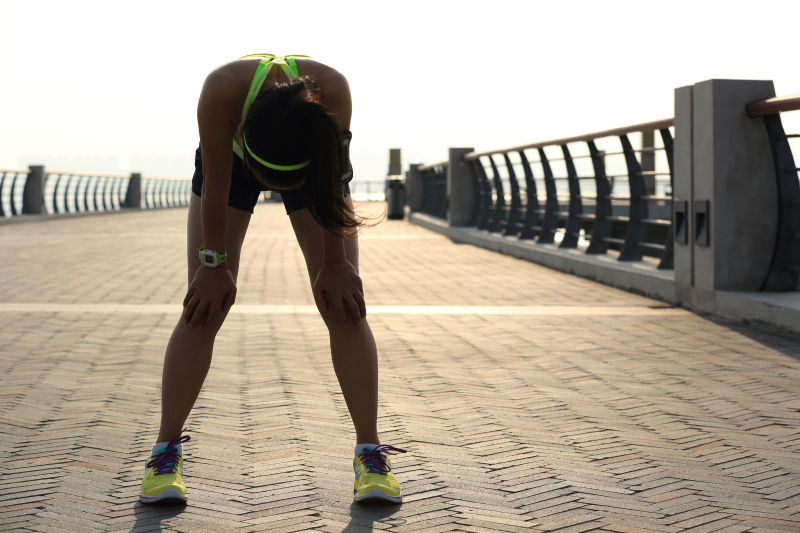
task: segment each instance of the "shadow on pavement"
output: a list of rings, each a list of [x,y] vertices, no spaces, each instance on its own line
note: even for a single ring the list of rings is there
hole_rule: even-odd
[[[396,526],[403,526],[407,521],[403,518],[392,518],[391,515],[397,512],[402,508],[402,504],[398,503],[374,502],[365,501],[360,503],[352,502],[350,509],[350,522],[342,531],[342,533],[348,532],[371,531],[375,522]]]
[[[136,520],[129,533],[144,531],[162,531],[161,524],[162,521],[176,516],[183,512],[187,507],[186,503],[180,502],[165,502],[146,504],[137,501],[133,507]]]
[[[800,361],[800,335],[771,325],[758,322],[740,322],[710,315],[696,314],[701,318],[717,325],[727,328],[752,340],[764,346],[795,360]]]

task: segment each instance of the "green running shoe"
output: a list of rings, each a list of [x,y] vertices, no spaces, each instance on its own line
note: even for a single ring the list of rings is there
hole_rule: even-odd
[[[366,448],[354,458],[353,465],[355,474],[354,487],[354,498],[356,502],[367,500],[380,500],[397,503],[402,502],[401,488],[398,481],[391,470],[391,464],[387,454],[400,453],[406,453],[406,451],[389,445],[379,445],[373,448]]]
[[[183,480],[183,470],[182,443],[191,440],[188,435],[181,436],[184,430],[168,443],[162,451],[155,453],[148,458],[144,477],[142,481],[139,500],[143,503],[151,503],[172,500],[179,502],[186,502],[188,498],[186,487]]]

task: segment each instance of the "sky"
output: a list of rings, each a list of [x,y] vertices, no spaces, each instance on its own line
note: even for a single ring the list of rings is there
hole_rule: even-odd
[[[673,0],[669,2],[608,0],[378,1],[176,1],[0,0],[0,168],[25,168],[30,164],[45,164],[49,169],[119,173],[140,172],[153,176],[191,176],[197,143],[196,104],[205,75],[220,65],[249,53],[305,54],[336,68],[348,78],[353,100],[351,156],[357,180],[383,180],[388,170],[388,148],[401,147],[404,170],[411,163],[431,163],[446,159],[448,147],[497,148],[586,133],[673,116],[674,88],[713,78],[773,79],[778,96],[800,92],[800,73],[796,58],[800,0],[734,1]]]

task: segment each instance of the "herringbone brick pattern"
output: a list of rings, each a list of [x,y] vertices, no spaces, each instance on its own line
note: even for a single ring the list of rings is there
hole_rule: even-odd
[[[187,426],[193,439],[185,445],[188,506],[147,506],[137,503],[139,479],[157,428],[162,357],[185,290],[183,209],[0,226],[0,246],[15,253],[0,269],[0,529],[22,531],[595,531],[800,531],[800,341],[765,331],[706,318],[650,300],[477,248],[456,244],[405,222],[387,221],[361,235],[361,264],[371,323],[379,346],[381,390],[379,427],[382,441],[410,450],[392,459],[406,495],[402,506],[366,506],[351,503],[353,429],[331,365],[324,324],[313,310],[304,264],[280,204],[258,206],[245,246],[237,305],[220,333],[212,369]]]

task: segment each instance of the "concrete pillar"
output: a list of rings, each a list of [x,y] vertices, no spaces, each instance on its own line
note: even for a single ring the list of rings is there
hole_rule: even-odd
[[[468,164],[462,160],[462,156],[475,150],[472,148],[450,148],[448,157],[447,182],[447,219],[450,227],[467,226],[472,217],[475,195],[472,175]]]
[[[423,203],[423,185],[421,176],[418,168],[423,165],[419,164],[411,164],[406,174],[406,192],[407,204],[411,212],[418,212],[422,209]]]
[[[401,158],[401,148],[390,148],[389,153],[389,166],[387,176],[398,176],[402,175]]]
[[[130,179],[127,190],[125,200],[124,207],[131,208],[141,209],[142,191],[142,180],[141,173],[132,173]]]
[[[678,300],[684,302],[691,301],[694,282],[694,261],[690,206],[693,199],[692,146],[692,104],[693,86],[688,86],[675,89],[674,118],[675,127],[674,140],[674,162],[672,227],[674,243],[674,271]]]
[[[771,148],[762,120],[748,118],[744,107],[749,103],[775,96],[772,81],[726,80],[710,80],[676,90],[675,205],[686,200],[689,220],[689,243],[680,246],[676,241],[676,281],[690,304],[699,309],[713,310],[716,290],[758,291],[765,278],[770,264],[777,231],[777,192]],[[686,273],[687,253],[692,275]],[[687,157],[687,146],[691,147],[691,157]],[[692,142],[685,137],[688,131]]]
[[[45,179],[45,171],[43,165],[29,165],[29,174],[24,186],[23,195],[23,199],[22,214],[41,214],[45,213],[44,191]]]

